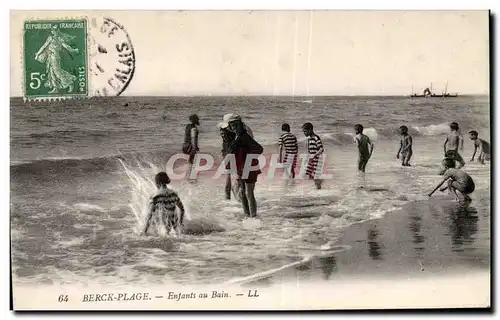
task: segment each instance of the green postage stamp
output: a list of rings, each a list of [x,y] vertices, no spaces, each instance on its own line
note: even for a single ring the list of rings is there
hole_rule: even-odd
[[[24,22],[23,46],[24,82],[24,95],[26,99],[49,98],[87,97],[89,93],[88,68],[87,22],[84,18],[73,20],[48,20],[42,21],[36,20]]]

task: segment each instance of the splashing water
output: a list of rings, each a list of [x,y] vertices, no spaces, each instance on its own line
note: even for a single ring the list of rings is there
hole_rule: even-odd
[[[137,225],[134,227],[134,231],[138,234],[142,230],[145,225],[147,214],[149,198],[156,193],[157,189],[153,177],[159,172],[163,170],[148,160],[143,165],[138,159],[134,159],[135,163],[134,169],[131,165],[127,165],[122,159],[118,159],[123,168],[125,173],[129,180],[131,189],[132,188],[129,206],[137,221]],[[157,234],[163,236],[167,235],[165,228],[161,228],[158,224],[154,224]],[[185,218],[189,220],[191,219],[188,208],[186,208]]]
[[[166,170],[156,165],[151,161],[134,159],[128,163],[121,159],[118,159],[127,177],[130,184],[131,193],[129,203],[129,207],[134,215],[137,223],[133,228],[136,234],[139,234],[144,228],[147,216],[148,204],[150,197],[156,193],[157,189],[153,178],[158,172]],[[179,186],[169,185],[169,188],[176,192],[184,206],[185,212],[183,234],[201,234],[209,232],[214,232],[223,231],[225,228],[220,225],[219,221],[200,212],[196,218],[192,216],[190,207],[191,199],[196,192],[195,187],[184,181]],[[170,230],[170,234],[167,234],[165,226],[155,222],[153,218],[151,227],[156,231],[156,234],[163,237],[175,234],[174,230]],[[176,208],[177,212],[180,209]]]
[[[150,196],[154,194],[156,190],[155,184],[151,177],[153,177],[155,172],[159,172],[158,168],[153,163],[148,163],[149,168],[144,168],[137,159],[135,159],[137,164],[135,170],[128,166],[122,159],[118,159],[124,170],[124,171],[128,178],[132,189],[129,206],[136,219],[137,223],[134,230],[138,235],[144,225],[147,214],[147,206]]]

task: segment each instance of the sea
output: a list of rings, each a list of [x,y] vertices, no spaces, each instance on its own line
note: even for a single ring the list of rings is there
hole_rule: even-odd
[[[477,130],[481,138],[490,141],[490,104],[488,96],[466,96],[444,99],[352,96],[346,97],[125,97],[39,102],[25,102],[20,98],[11,98],[10,129],[10,213],[13,281],[20,284],[49,284],[86,283],[90,279],[109,286],[160,284],[205,284],[222,283],[296,262],[320,247],[332,246],[354,224],[381,218],[413,201],[426,201],[428,194],[441,179],[437,174],[443,155],[443,143],[452,121],[458,122],[465,139],[463,157],[467,162],[473,151],[473,144],[468,135],[469,130]],[[225,200],[223,176],[219,178],[213,176],[221,159],[221,140],[217,126],[225,113],[237,113],[253,131],[255,140],[264,146],[264,156],[276,154],[282,124],[287,122],[298,139],[300,151],[305,152],[305,138],[300,126],[309,121],[324,143],[327,169],[331,176],[318,191],[308,179],[290,181],[277,174],[274,178],[261,174],[255,188],[259,220],[243,220],[241,204],[235,199]],[[155,193],[154,174],[165,169],[169,159],[180,152],[189,115],[195,113],[200,117],[200,151],[214,156],[215,168],[205,172],[194,182],[175,178],[170,185],[179,195],[186,208],[185,227],[182,236],[168,235],[157,225],[147,237],[138,235],[144,224],[148,198]],[[471,196],[478,210],[489,213],[490,185],[490,162],[484,164],[468,163],[464,168],[476,181],[476,190]],[[354,124],[362,124],[375,146],[364,176],[357,173],[357,148],[353,140]],[[407,125],[414,143],[411,167],[403,167],[396,157],[400,139],[398,128]],[[187,167],[181,160],[174,168],[180,172]]]

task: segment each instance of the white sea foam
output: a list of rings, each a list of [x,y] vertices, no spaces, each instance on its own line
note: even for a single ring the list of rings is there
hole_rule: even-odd
[[[449,123],[442,123],[440,124],[434,125],[434,124],[426,126],[417,126],[413,127],[416,131],[423,135],[433,136],[445,134],[449,132],[450,132]]]
[[[87,203],[77,203],[73,205],[74,208],[81,211],[98,211],[103,212],[107,210],[103,208],[98,205]]]
[[[370,128],[365,128],[363,131],[364,134],[366,135],[374,142],[378,140],[378,133],[376,129],[374,128],[368,127]]]

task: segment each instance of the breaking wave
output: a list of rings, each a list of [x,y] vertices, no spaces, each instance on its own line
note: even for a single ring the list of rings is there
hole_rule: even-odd
[[[61,171],[65,172],[75,170],[83,173],[94,171],[116,171],[119,167],[119,160],[127,161],[162,163],[166,163],[171,156],[180,152],[176,146],[172,145],[167,145],[165,151],[150,151],[136,153],[120,154],[115,154],[103,157],[87,158],[57,158],[34,160],[20,161],[11,163],[11,173],[15,175],[21,173],[28,173],[47,172],[56,173]],[[444,135],[449,132],[449,123],[442,123],[425,126],[413,126],[409,127],[409,134],[416,136],[437,136]],[[382,140],[399,140],[399,126],[394,126],[377,129],[370,127],[364,129],[364,133],[370,137],[373,141]],[[354,133],[346,131],[341,133],[319,133],[325,145],[346,146],[353,144]],[[215,157],[220,157],[220,146],[209,146],[204,148],[203,152],[211,154]],[[277,143],[264,143],[265,153],[268,154],[275,152]],[[298,139],[300,144],[304,144],[306,138],[302,136]],[[186,165],[183,161],[177,161],[176,166]],[[462,132],[467,132],[468,128]]]

